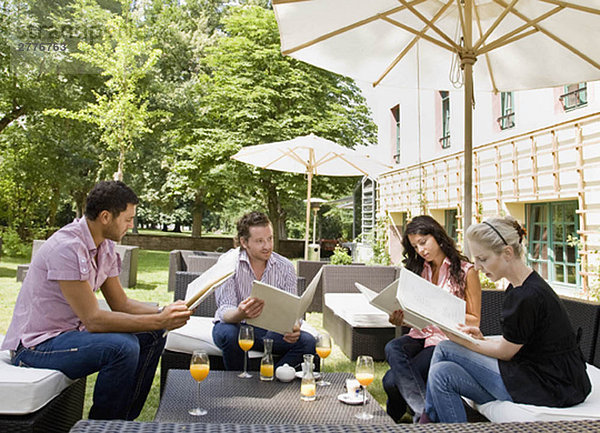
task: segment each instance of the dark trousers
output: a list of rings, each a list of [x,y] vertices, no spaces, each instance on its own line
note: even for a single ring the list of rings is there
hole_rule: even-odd
[[[385,348],[386,358],[390,368],[383,377],[383,386],[388,397],[387,404],[387,413],[398,423],[406,411],[408,405],[416,416],[420,416],[425,406],[426,382],[431,360],[435,346],[424,348],[424,339],[414,339],[406,335],[389,342]]]
[[[283,340],[283,335],[262,328],[254,327],[254,344],[251,350],[260,351],[264,351],[263,338],[268,338],[273,339],[273,354],[281,355],[279,361],[275,364],[275,368],[286,363],[291,366],[294,367],[302,363],[304,354],[315,354],[315,350],[316,342],[314,336],[302,330],[299,340],[293,344],[288,343]],[[213,328],[213,339],[215,343],[223,352],[223,359],[226,370],[241,371],[243,368],[245,355],[238,343],[238,338],[240,323],[234,323],[216,322]]]

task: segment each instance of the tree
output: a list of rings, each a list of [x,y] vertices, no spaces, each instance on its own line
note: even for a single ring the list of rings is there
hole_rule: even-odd
[[[204,119],[211,126],[227,132],[218,136],[215,148],[224,149],[229,143],[229,137],[234,133],[240,145],[245,146],[289,139],[301,135],[315,133],[349,147],[375,141],[375,127],[370,118],[369,111],[359,89],[351,80],[281,55],[278,31],[273,12],[257,5],[232,6],[222,21],[224,34],[212,47],[208,47],[204,63],[209,77],[202,101],[206,111]],[[259,196],[274,225],[276,242],[284,233],[286,214],[303,205],[301,199],[306,196],[306,181],[298,182],[298,175],[256,169],[240,164],[231,164],[230,169],[230,187],[247,197]],[[352,182],[346,179],[331,180],[327,182],[328,187],[350,190]]]
[[[105,20],[107,31],[103,33],[102,42],[92,44],[84,41],[78,43],[79,53],[72,53],[73,57],[99,69],[101,75],[107,78],[103,91],[93,91],[95,102],[88,103],[86,107],[77,111],[62,109],[47,110],[46,114],[55,115],[91,123],[99,127],[101,131],[101,141],[105,143],[109,152],[116,151],[118,155],[117,169],[114,177],[119,180],[123,180],[123,169],[127,153],[132,149],[135,139],[151,131],[148,125],[149,120],[156,116],[164,116],[168,113],[148,110],[147,95],[141,92],[141,82],[153,68],[162,52],[153,47],[153,40],[144,40],[144,35],[135,21],[136,16],[129,8],[129,1],[121,0],[122,14],[114,14],[97,6],[94,12]],[[103,163],[110,164],[110,157]]]

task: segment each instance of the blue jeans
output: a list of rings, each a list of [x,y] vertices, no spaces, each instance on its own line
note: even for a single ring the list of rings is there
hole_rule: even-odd
[[[302,330],[300,337],[296,343],[292,344],[285,342],[282,334],[277,333],[260,328],[254,326],[254,344],[251,350],[260,351],[264,351],[263,338],[268,338],[273,339],[273,354],[283,355],[275,365],[275,368],[286,363],[294,367],[302,363],[304,354],[315,354],[315,350],[316,342],[314,336]],[[214,326],[212,334],[215,344],[222,350],[225,369],[227,370],[242,371],[244,362],[244,353],[238,343],[239,323],[216,322]]]
[[[479,354],[450,341],[443,341],[435,348],[428,377],[425,411],[432,421],[448,423],[457,422],[466,422],[467,419],[461,396],[469,398],[480,405],[494,400],[513,401],[505,386],[500,373],[497,359]]]
[[[388,398],[386,406],[387,413],[398,423],[406,411],[407,404],[416,416],[420,416],[424,409],[426,390],[425,384],[427,377],[434,346],[424,348],[424,339],[415,339],[406,335],[389,341],[385,347],[386,359],[391,368],[384,376],[382,382]]]
[[[28,349],[20,345],[12,359],[14,365],[28,367],[56,369],[72,379],[80,378],[98,371],[93,396],[93,403],[89,415],[89,419],[118,419],[133,420],[138,416],[142,409],[152,384],[158,362],[166,340],[163,336],[163,331],[157,331],[134,333],[92,333],[85,331],[68,331]]]

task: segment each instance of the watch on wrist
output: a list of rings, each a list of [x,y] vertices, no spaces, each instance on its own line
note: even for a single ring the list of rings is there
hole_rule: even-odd
[[[157,314],[163,313],[161,312],[163,311],[165,307],[163,306],[159,306],[157,310]]]

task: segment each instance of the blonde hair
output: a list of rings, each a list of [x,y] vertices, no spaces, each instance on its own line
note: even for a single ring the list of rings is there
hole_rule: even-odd
[[[469,242],[476,242],[498,254],[501,253],[505,246],[510,246],[518,257],[524,256],[524,249],[522,243],[527,231],[521,226],[517,220],[510,216],[506,217],[496,217],[490,218],[483,222],[478,224],[472,225],[467,229],[466,236]]]

